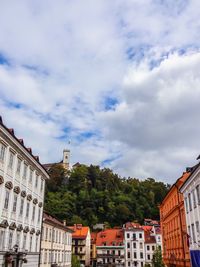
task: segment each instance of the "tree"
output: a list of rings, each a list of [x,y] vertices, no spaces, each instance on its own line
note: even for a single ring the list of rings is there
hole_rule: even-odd
[[[164,267],[164,264],[162,260],[162,254],[160,246],[158,247],[157,247],[154,253],[152,261],[152,266],[155,267]]]
[[[81,265],[79,260],[77,256],[76,255],[72,255],[72,267],[81,267]]]

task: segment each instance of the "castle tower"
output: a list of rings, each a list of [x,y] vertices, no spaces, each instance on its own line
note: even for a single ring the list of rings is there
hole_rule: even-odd
[[[70,150],[68,149],[64,149],[63,152],[63,166],[65,169],[69,169],[70,157]]]

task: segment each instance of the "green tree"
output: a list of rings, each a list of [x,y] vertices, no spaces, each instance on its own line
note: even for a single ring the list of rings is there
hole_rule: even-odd
[[[72,255],[72,267],[80,267],[81,266],[80,261],[76,255]]]
[[[164,267],[164,264],[162,260],[162,255],[161,248],[159,247],[157,247],[154,253],[152,261],[152,266],[155,267]]]

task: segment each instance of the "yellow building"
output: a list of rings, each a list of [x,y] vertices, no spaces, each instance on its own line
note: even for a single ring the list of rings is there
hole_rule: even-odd
[[[66,225],[59,221],[55,218],[47,213],[44,213],[43,220],[42,237],[41,246],[40,263],[40,267],[71,267],[72,242],[72,230],[67,227],[66,226]]]

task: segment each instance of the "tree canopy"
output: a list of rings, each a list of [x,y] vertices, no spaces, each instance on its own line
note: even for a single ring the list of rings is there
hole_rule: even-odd
[[[52,167],[49,172],[51,180],[47,181],[46,192],[45,209],[53,215],[62,220],[66,219],[68,224],[80,223],[91,226],[97,223],[106,223],[111,226],[117,226],[121,225],[127,221],[137,221],[142,223],[145,218],[159,219],[159,213],[158,206],[166,194],[170,186],[151,178],[147,178],[146,180],[141,180],[134,178],[122,178],[110,169],[92,165],[89,166],[83,165],[78,166],[70,172],[66,172],[62,165],[57,164]]]

